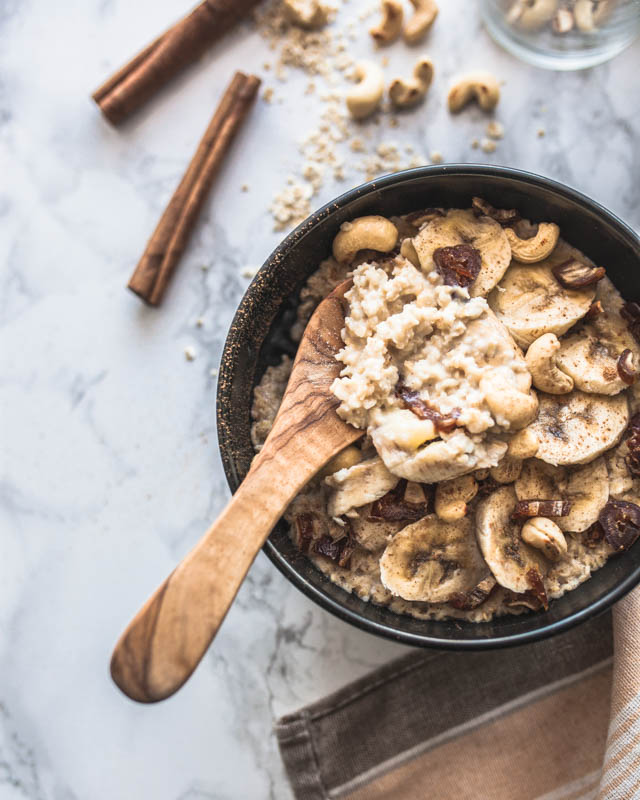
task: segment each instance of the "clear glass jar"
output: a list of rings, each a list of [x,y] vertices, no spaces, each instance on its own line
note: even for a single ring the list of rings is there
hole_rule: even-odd
[[[488,30],[495,40],[513,54],[534,65],[556,70],[574,70],[590,67],[610,59],[628,47],[640,33],[640,0],[480,0],[483,19]]]

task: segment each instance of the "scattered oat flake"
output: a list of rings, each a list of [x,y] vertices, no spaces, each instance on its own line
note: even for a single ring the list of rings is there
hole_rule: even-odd
[[[250,279],[254,277],[258,271],[258,267],[247,266],[242,269],[241,272],[242,277]]]
[[[274,93],[274,92],[273,88],[269,87],[264,90],[263,94],[263,98],[266,102],[271,103],[273,99]]]
[[[475,138],[471,141],[471,145],[472,149],[478,149],[480,145],[479,139]]]
[[[496,120],[491,120],[487,125],[486,129],[486,133],[490,138],[495,139],[502,139],[504,135],[504,127],[501,123]]]
[[[537,132],[537,136],[540,138],[544,137],[546,132],[544,128],[540,128]]]
[[[189,345],[190,346],[185,347],[184,352],[185,357],[187,361],[191,361],[195,360],[196,356],[196,351],[193,346]]]
[[[430,152],[429,157],[431,163],[436,164],[441,164],[443,161],[443,156],[441,152],[436,150]]]
[[[211,377],[216,377],[218,374],[218,369],[216,368],[212,368],[209,373]]]
[[[201,266],[201,270],[204,272],[208,271],[209,267],[209,265],[204,264],[202,265]]]
[[[482,151],[488,154],[495,152],[497,146],[495,141],[487,138],[483,138],[480,145]]]
[[[204,321],[202,318],[198,318],[195,323],[196,327],[200,327],[200,328],[204,326]]]
[[[247,192],[249,191],[249,187],[248,184],[243,184],[241,187],[241,191],[243,192]]]

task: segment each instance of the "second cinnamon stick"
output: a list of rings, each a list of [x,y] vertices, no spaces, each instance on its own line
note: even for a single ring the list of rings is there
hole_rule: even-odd
[[[148,304],[156,306],[161,302],[165,290],[187,243],[188,238],[206,196],[230,146],[255,98],[260,84],[260,79],[237,71],[226,90],[186,172],[161,218],[127,286]]]

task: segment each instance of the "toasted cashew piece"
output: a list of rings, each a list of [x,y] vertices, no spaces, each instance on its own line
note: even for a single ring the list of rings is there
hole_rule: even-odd
[[[355,76],[359,81],[356,86],[349,91],[346,96],[346,103],[351,116],[357,119],[362,119],[373,113],[378,107],[382,99],[384,88],[384,79],[382,69],[372,61],[362,61],[355,67]]]
[[[574,384],[573,378],[564,372],[557,366],[556,355],[561,346],[557,336],[551,332],[539,337],[529,346],[525,358],[528,367],[531,374],[534,386],[541,391],[551,394],[564,394],[572,391]]]
[[[400,255],[401,255],[412,263],[416,268],[420,269],[421,267],[418,255],[416,251],[415,247],[411,238],[406,238],[401,242]]]
[[[285,15],[291,23],[305,29],[311,30],[323,27],[328,22],[328,17],[329,9],[321,4],[320,0],[283,0],[283,10]]]
[[[543,517],[535,517],[524,523],[521,532],[521,537],[524,542],[537,549],[541,550],[546,557],[552,561],[557,561],[568,549],[566,540],[562,531],[559,527],[553,520]]]
[[[438,14],[438,7],[435,0],[410,0],[415,9],[414,14],[405,26],[403,35],[405,40],[408,44],[416,44],[420,42],[433,24]]]
[[[403,13],[403,8],[400,0],[382,0],[382,18],[379,24],[375,27],[370,29],[369,33],[378,45],[386,45],[395,41],[400,35],[402,31]]]
[[[554,15],[552,22],[552,29],[554,33],[562,35],[567,33],[573,29],[575,20],[574,21],[574,16],[571,10],[565,7],[560,7]]]
[[[577,0],[574,9],[574,16],[576,25],[581,32],[594,32],[598,27],[607,17],[611,9],[612,4],[611,0]]]
[[[448,106],[451,113],[456,113],[463,109],[466,105],[475,100],[483,110],[488,111],[494,109],[500,99],[500,90],[498,80],[489,73],[472,73],[460,78],[450,90],[448,97]]]
[[[535,432],[529,428],[524,428],[514,434],[510,440],[508,446],[507,454],[516,459],[524,460],[535,456],[539,448],[539,440]]]
[[[439,482],[436,487],[434,503],[435,513],[442,521],[451,522],[461,519],[466,515],[468,502],[474,498],[478,490],[478,483],[471,474],[448,480]]]
[[[515,482],[518,478],[522,470],[522,460],[512,457],[507,454],[500,462],[497,466],[490,468],[490,476],[498,483],[503,484],[507,484]]]
[[[505,228],[505,233],[511,246],[512,257],[519,262],[527,264],[535,263],[544,259],[555,249],[559,237],[560,229],[555,223],[539,223],[537,232],[533,237],[526,239],[521,239],[512,228]]]
[[[481,388],[485,395],[485,400],[492,414],[500,424],[508,423],[511,430],[519,430],[534,420],[538,411],[538,398],[534,391],[525,392],[508,385],[498,384],[493,377],[487,376],[481,380]]]
[[[434,72],[433,65],[430,59],[423,57],[417,61],[413,71],[413,79],[409,80],[398,79],[394,79],[389,87],[389,97],[394,106],[401,108],[409,107],[417,104],[423,99],[432,81]]]
[[[507,14],[507,21],[511,24],[517,23],[522,28],[529,30],[539,30],[553,18],[558,6],[558,0],[516,0]]]
[[[392,222],[384,217],[376,215],[359,217],[350,222],[343,223],[339,232],[333,240],[333,256],[340,263],[350,262],[360,250],[369,249],[381,252],[389,252],[395,247],[398,237],[398,230]]]

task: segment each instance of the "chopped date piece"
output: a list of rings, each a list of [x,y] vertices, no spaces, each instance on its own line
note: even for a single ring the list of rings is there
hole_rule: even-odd
[[[487,201],[479,197],[472,197],[472,210],[476,216],[486,215],[496,221],[503,227],[509,227],[517,223],[521,218],[520,213],[515,209],[498,209],[493,206]]]
[[[512,516],[515,518],[546,517],[566,516],[570,513],[571,507],[571,501],[563,500],[551,500],[531,499],[527,500],[518,501]]]
[[[395,390],[396,397],[402,400],[404,407],[410,410],[421,419],[432,421],[439,432],[447,433],[452,431],[456,426],[461,413],[459,409],[454,409],[450,414],[444,415],[428,406],[428,404],[420,398],[418,392],[410,389],[402,383],[398,383]]]
[[[628,434],[627,445],[629,453],[625,460],[629,470],[635,477],[640,477],[640,413],[636,413],[631,419],[628,428]]]
[[[596,547],[604,538],[604,530],[598,521],[596,522],[585,531],[580,540],[588,547]]]
[[[606,272],[603,267],[594,267],[583,263],[575,259],[570,259],[553,268],[552,272],[557,280],[564,288],[571,289],[577,289],[586,287],[594,284],[605,277]]]
[[[346,535],[338,540],[334,540],[331,536],[327,535],[321,537],[315,544],[313,549],[318,554],[326,557],[335,562],[341,567],[349,569],[350,565],[351,557],[355,548],[355,542],[350,530]]]
[[[420,228],[424,224],[436,218],[445,216],[445,212],[443,208],[429,207],[428,208],[410,213],[405,216],[405,220],[416,228]]]
[[[629,549],[640,535],[640,507],[631,502],[610,500],[600,512],[598,520],[603,529],[605,539],[615,552],[622,552]]]
[[[299,550],[303,553],[307,553],[309,549],[309,546],[313,538],[314,527],[313,520],[313,514],[305,512],[295,517],[295,523],[297,534],[297,545]]]
[[[401,521],[414,522],[425,517],[429,509],[429,502],[425,492],[425,501],[420,503],[408,502],[405,498],[405,493],[407,481],[402,479],[397,486],[372,504],[368,518],[372,521]]]
[[[504,602],[507,607],[514,608],[523,607],[533,611],[538,611],[542,610],[543,606],[542,602],[530,592],[524,593],[517,593],[507,590],[506,589],[504,597]]]
[[[527,572],[527,579],[530,587],[530,591],[536,599],[538,599],[544,609],[547,610],[549,606],[545,587],[542,576],[538,570],[534,568],[530,568]]]
[[[472,610],[483,604],[495,588],[498,582],[491,575],[479,583],[475,588],[468,592],[458,592],[453,594],[448,600],[448,604],[459,610]]]
[[[604,309],[601,301],[598,300],[593,302],[585,315],[584,319],[589,320],[593,319],[604,313]]]
[[[620,355],[617,362],[617,372],[622,381],[628,385],[632,385],[638,377],[638,371],[634,364],[633,355],[632,351],[627,348]]]
[[[437,248],[433,253],[433,260],[446,285],[466,287],[470,285],[476,278],[481,268],[481,255],[477,249],[467,244],[462,244],[453,246]]]

